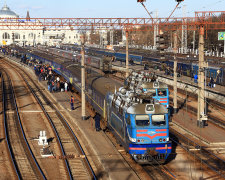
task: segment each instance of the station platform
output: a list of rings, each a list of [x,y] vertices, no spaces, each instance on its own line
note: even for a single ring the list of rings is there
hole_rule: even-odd
[[[225,149],[225,142],[224,133],[225,135],[224,129],[221,128],[211,123],[203,128],[199,128],[197,125],[197,117],[189,113],[184,110],[180,110],[178,113],[173,115],[172,120],[171,127],[177,129],[177,127],[179,131],[183,130],[183,135],[191,139],[199,140],[200,143],[201,141],[200,145],[207,147],[219,147],[223,148],[223,152]]]

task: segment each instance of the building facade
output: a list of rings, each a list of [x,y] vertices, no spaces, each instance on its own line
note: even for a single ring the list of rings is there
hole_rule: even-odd
[[[31,30],[23,30],[23,27],[19,27],[15,28],[18,30],[10,30],[9,28],[5,27],[3,28],[5,29],[0,30],[0,45],[9,45],[14,43],[15,44],[22,46],[33,46],[40,45],[57,46],[63,43],[72,44],[80,44],[80,33],[76,30],[70,29],[68,26],[68,30]],[[19,18],[19,15],[18,15],[14,12],[5,4],[0,11],[0,22],[7,18]],[[32,20],[30,20],[29,11],[27,14],[26,21],[23,22],[27,24],[29,24],[32,28]]]

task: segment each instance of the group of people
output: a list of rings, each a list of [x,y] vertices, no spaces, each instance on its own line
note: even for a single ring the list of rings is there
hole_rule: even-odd
[[[52,70],[52,67],[48,65],[37,64],[35,65],[34,66],[35,73],[38,77],[39,81],[46,80],[47,80],[47,84],[49,92],[58,92],[63,91],[67,92],[69,89],[69,85],[65,80],[65,82],[60,80],[59,76],[56,77]]]

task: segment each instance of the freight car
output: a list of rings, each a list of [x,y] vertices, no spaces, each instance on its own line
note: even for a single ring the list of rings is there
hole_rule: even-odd
[[[100,75],[96,73],[87,73],[86,94],[86,99],[93,108],[97,112],[102,116],[104,122],[108,128],[112,130],[118,140],[132,157],[136,162],[149,164],[157,162],[165,162],[171,152],[171,143],[169,140],[169,124],[167,108],[158,103],[154,103],[152,98],[147,100],[143,98],[143,94],[123,88],[118,88],[122,85],[113,80]],[[37,59],[39,58],[43,63],[50,64],[55,72],[61,75],[66,79],[71,82],[75,89],[79,92],[81,92],[81,87],[80,68],[73,65],[73,62],[69,61],[63,62],[60,64],[49,59],[39,57],[29,52],[29,56]]]

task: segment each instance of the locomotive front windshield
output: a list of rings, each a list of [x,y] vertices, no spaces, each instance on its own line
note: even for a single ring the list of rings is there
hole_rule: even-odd
[[[136,115],[135,120],[136,118],[136,125],[139,126],[149,126],[150,122],[149,117],[148,115]]]
[[[166,125],[165,115],[152,115],[152,125],[157,126],[161,126]]]

